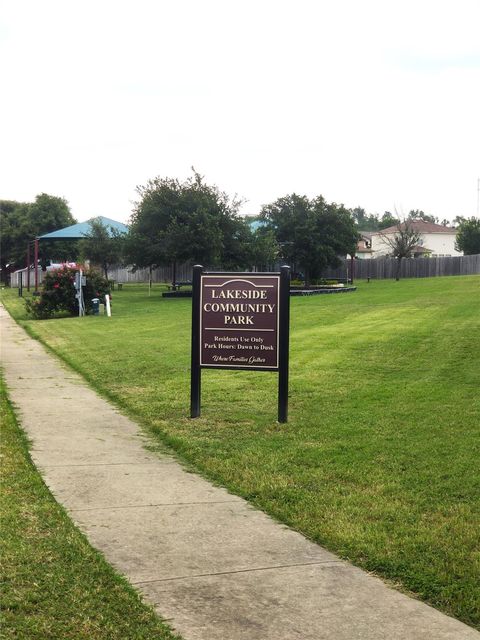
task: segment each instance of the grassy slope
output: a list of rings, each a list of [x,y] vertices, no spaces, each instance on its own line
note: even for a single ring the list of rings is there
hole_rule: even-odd
[[[2,638],[32,639],[59,638],[66,640],[127,640],[173,639],[174,637],[158,619],[152,610],[141,602],[137,594],[90,546],[82,534],[74,527],[62,508],[56,503],[33,466],[29,457],[26,438],[19,429],[0,380],[0,414],[2,422],[2,492],[0,505],[2,548]]]
[[[276,375],[253,372],[203,371],[202,419],[188,420],[190,300],[161,300],[158,292],[148,299],[145,289],[136,286],[114,295],[114,316],[25,323],[28,328],[83,373],[96,387],[113,398],[175,448],[205,474],[241,494],[270,513],[357,564],[392,579],[429,602],[471,624],[480,624],[479,562],[478,531],[480,527],[478,469],[480,410],[480,277],[471,277],[361,283],[355,294],[292,299],[290,422],[280,427],[276,422]],[[18,308],[18,300],[11,296],[11,303]]]

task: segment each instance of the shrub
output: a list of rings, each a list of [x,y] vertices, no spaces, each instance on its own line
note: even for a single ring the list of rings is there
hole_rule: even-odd
[[[47,272],[39,297],[26,300],[26,310],[36,319],[44,319],[52,317],[56,313],[63,312],[73,316],[78,315],[78,302],[76,296],[76,290],[74,285],[76,269],[65,266],[59,269]],[[83,289],[85,308],[86,313],[90,313],[92,309],[92,298],[103,298],[109,291],[109,283],[96,271],[85,271],[86,285]]]
[[[334,285],[339,284],[337,280],[332,279],[318,278],[320,279],[315,279],[311,280],[311,284],[314,286],[323,286]]]

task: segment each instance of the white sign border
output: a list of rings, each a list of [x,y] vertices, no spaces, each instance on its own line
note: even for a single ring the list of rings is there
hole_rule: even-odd
[[[280,330],[279,326],[280,320],[280,275],[272,274],[259,275],[253,274],[247,277],[235,277],[235,274],[217,274],[202,274],[200,278],[200,315],[199,330],[200,334],[199,347],[199,355],[200,367],[207,368],[212,368],[258,370],[279,370],[279,352]],[[257,285],[248,278],[256,279],[273,279],[277,280],[277,324],[276,329],[277,333],[276,356],[276,366],[243,365],[209,364],[203,364],[202,358],[203,312],[203,288],[213,286],[222,287],[231,282],[243,281],[258,288],[270,288],[274,285]],[[204,284],[204,280],[212,278],[218,279],[225,278],[225,283],[213,285]],[[245,331],[245,329],[234,328],[230,329],[221,328],[222,331],[228,330]],[[257,328],[250,331],[259,331]],[[205,331],[210,330],[206,326]]]

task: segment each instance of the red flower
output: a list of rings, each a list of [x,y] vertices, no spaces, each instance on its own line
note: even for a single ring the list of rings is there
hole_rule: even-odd
[[[54,288],[58,289],[60,286],[61,285],[57,282],[53,285],[54,287]]]

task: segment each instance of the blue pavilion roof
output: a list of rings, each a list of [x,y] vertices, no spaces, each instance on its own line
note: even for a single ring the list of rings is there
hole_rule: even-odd
[[[98,216],[85,222],[79,223],[39,236],[40,241],[41,240],[81,239],[91,232],[91,221],[99,221],[108,229],[109,233],[112,228],[120,233],[128,233],[128,227],[122,223],[103,216]]]

